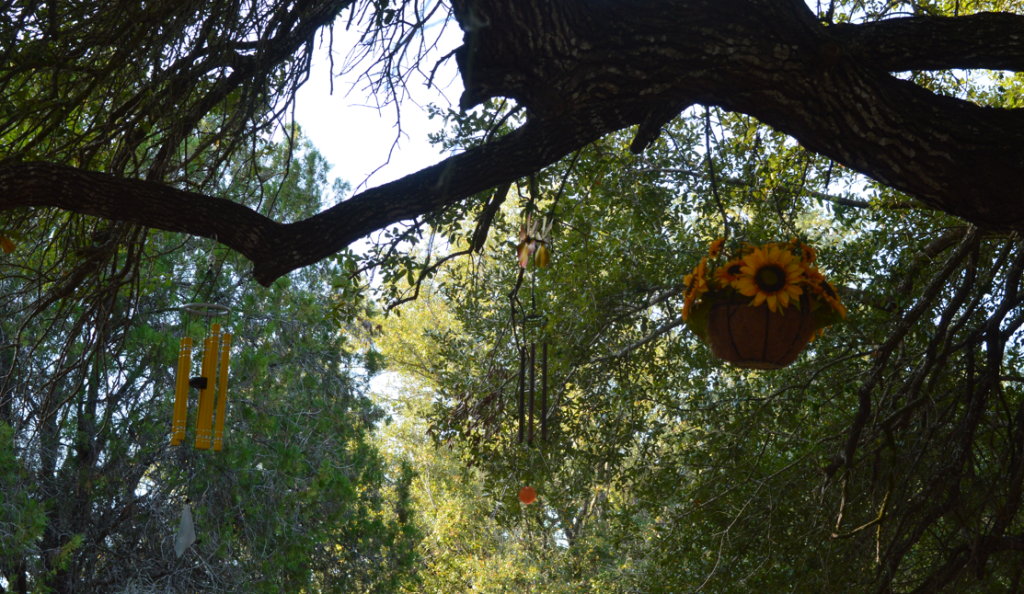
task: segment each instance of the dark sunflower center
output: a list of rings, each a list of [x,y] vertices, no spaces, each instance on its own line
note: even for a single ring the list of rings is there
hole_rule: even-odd
[[[741,273],[742,264],[735,264],[727,268],[727,273],[732,276],[737,276]]]
[[[781,266],[770,264],[759,268],[754,276],[754,280],[760,291],[767,293],[772,293],[780,291],[785,287],[787,278],[785,270]]]

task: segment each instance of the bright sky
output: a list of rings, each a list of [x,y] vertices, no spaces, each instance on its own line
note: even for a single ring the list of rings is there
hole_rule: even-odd
[[[333,166],[331,176],[349,181],[354,188],[365,182],[367,187],[373,187],[405,176],[442,160],[440,151],[428,143],[427,134],[439,131],[442,125],[440,119],[428,120],[426,106],[432,103],[445,108],[457,103],[463,89],[452,57],[439,69],[434,80],[443,95],[435,87],[425,88],[425,78],[414,79],[408,90],[411,96],[401,104],[401,136],[389,158],[389,154],[398,135],[396,112],[393,105],[378,111],[375,100],[369,96],[364,80],[353,87],[360,69],[340,79],[337,72],[345,61],[346,54],[358,41],[356,32],[344,32],[339,25],[335,31],[334,57],[335,69],[334,94],[330,89],[330,73],[326,37],[323,46],[315,54],[309,80],[299,91],[297,98],[296,119],[312,142]],[[424,64],[427,74],[438,59],[462,43],[462,34],[456,25],[450,24],[439,47]]]

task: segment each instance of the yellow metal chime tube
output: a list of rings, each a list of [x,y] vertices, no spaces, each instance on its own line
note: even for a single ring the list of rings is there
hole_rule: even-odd
[[[221,346],[219,379],[217,399],[217,408],[213,441],[213,451],[221,451],[223,446],[224,430],[224,425],[226,412],[227,390],[227,382],[230,348],[232,335],[229,333],[224,333],[221,339]]]
[[[216,379],[217,357],[219,350],[220,324],[211,324],[211,336],[204,340],[204,350],[201,376],[206,380],[206,386],[200,389],[195,448],[200,449],[209,449],[211,445],[212,429],[212,422]]]
[[[180,340],[170,445],[177,446],[185,439],[188,416],[189,388],[199,389],[195,445],[196,449],[213,449],[218,452],[223,448],[227,398],[227,379],[232,335],[225,332],[222,336],[220,324],[210,324],[210,336],[204,340],[200,376],[191,378],[193,339],[186,336]],[[187,305],[183,308],[187,314],[211,317],[231,312],[227,307],[215,304],[196,303]]]
[[[188,385],[191,363],[192,340],[189,336],[180,340],[173,414],[171,446],[177,446],[184,439],[187,415]]]

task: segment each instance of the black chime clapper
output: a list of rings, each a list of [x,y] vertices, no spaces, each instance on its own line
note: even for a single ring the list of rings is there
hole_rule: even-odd
[[[197,389],[207,389],[208,385],[208,378],[200,376],[201,377],[193,377],[189,379],[189,387]]]

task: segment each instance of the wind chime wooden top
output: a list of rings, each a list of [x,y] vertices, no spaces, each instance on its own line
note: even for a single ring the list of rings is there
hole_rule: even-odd
[[[185,438],[188,409],[188,388],[196,388],[199,392],[196,425],[196,435],[195,448],[222,451],[224,439],[224,424],[226,412],[228,370],[232,335],[228,333],[221,333],[221,324],[211,323],[208,335],[203,341],[200,376],[191,377],[193,341],[189,335],[180,340],[171,439],[171,446],[178,446]],[[220,304],[194,303],[183,306],[183,311],[190,316],[213,318],[229,315],[230,309]]]

